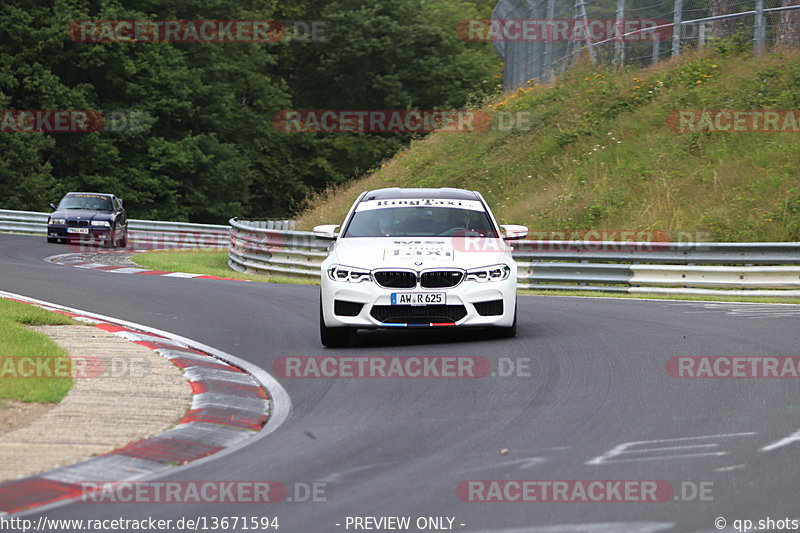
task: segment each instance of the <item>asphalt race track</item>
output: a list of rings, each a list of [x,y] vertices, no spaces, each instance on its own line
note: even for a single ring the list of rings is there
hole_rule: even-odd
[[[489,340],[481,332],[360,333],[355,348],[325,351],[318,342],[318,287],[111,274],[53,265],[43,258],[70,250],[34,237],[0,234],[0,289],[147,325],[188,337],[245,359],[271,372],[274,359],[283,356],[356,355],[463,355],[530,360],[530,375],[473,379],[279,379],[291,397],[293,412],[275,432],[232,454],[199,465],[175,469],[167,480],[274,480],[291,487],[296,483],[326,483],[326,502],[306,503],[189,505],[151,504],[70,504],[46,511],[48,518],[165,518],[208,516],[278,516],[282,533],[343,532],[347,516],[455,516],[454,530],[469,532],[711,532],[717,517],[733,520],[800,518],[800,435],[788,438],[800,429],[800,396],[796,379],[676,379],[666,374],[666,361],[673,356],[800,356],[800,307],[521,296],[518,338]],[[487,503],[459,501],[455,488],[461,480],[668,480],[676,487],[714,487],[703,500],[644,503]]]

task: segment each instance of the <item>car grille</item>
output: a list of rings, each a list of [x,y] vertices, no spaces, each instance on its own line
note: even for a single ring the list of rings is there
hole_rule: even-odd
[[[70,227],[89,227],[89,221],[87,220],[68,220],[66,224]]]
[[[457,286],[464,279],[464,272],[460,271],[432,271],[428,272],[424,272],[421,276],[421,286],[424,288],[449,288]]]
[[[415,273],[407,271],[380,271],[373,274],[375,281],[381,286],[387,288],[415,288],[417,283],[417,278]]]
[[[493,300],[491,301],[481,302],[473,304],[477,311],[479,315],[484,316],[495,316],[502,315],[504,310],[503,300]]]
[[[411,306],[376,305],[372,307],[371,316],[381,322],[414,323],[420,324],[425,323],[448,322],[456,322],[464,318],[467,314],[466,308],[462,305]]]
[[[340,300],[334,300],[334,314],[340,316],[344,316],[351,317],[356,316],[360,313],[362,309],[364,304],[360,303]]]

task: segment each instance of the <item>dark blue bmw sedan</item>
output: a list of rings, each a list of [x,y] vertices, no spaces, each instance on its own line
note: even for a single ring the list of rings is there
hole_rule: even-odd
[[[72,192],[65,195],[57,206],[50,204],[55,211],[49,216],[47,238],[48,242],[88,241],[110,247],[127,247],[127,216],[121,199],[111,194],[95,193]]]

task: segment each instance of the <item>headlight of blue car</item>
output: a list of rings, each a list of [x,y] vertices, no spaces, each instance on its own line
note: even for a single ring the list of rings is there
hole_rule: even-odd
[[[108,221],[102,221],[104,220],[98,221],[94,220],[90,222],[93,227],[99,227],[110,228],[111,226],[110,222]]]
[[[48,225],[62,225],[66,224],[66,220],[62,218],[50,218],[48,221]]]

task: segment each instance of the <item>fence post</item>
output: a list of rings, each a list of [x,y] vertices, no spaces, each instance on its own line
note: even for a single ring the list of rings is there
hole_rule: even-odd
[[[625,0],[617,0],[616,7],[616,17],[614,33],[615,43],[614,63],[618,66],[624,64],[625,60],[625,44],[623,36],[624,32],[624,22]]]
[[[596,63],[596,52],[592,41],[589,24],[588,16],[586,8],[585,0],[577,0],[576,2],[577,18],[581,18],[583,26],[585,43],[589,53],[592,63]]]
[[[673,32],[672,43],[672,56],[676,56],[680,54],[681,38],[681,29],[683,0],[675,0],[674,7]]]
[[[698,26],[698,47],[701,52],[704,51],[706,42],[706,32],[705,34],[706,27],[705,22],[701,22]]]
[[[545,47],[545,52],[544,66],[543,70],[546,74],[544,81],[550,81],[551,78],[555,69],[555,63],[552,56],[553,44],[553,26],[555,14],[555,0],[547,0],[546,13]]]
[[[655,35],[653,42],[652,61],[652,63],[656,63],[659,61],[660,51],[660,41],[658,35]]]
[[[765,31],[764,2],[763,0],[756,0],[755,5],[755,18],[754,41],[754,49],[756,54],[760,54],[764,52],[766,38]]]

